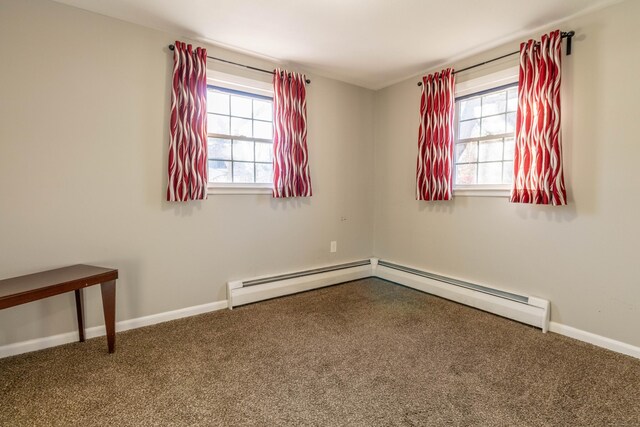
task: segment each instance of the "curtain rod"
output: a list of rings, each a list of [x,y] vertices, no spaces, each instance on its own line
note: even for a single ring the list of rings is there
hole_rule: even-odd
[[[483,62],[469,66],[465,68],[457,70],[452,73],[455,74],[475,68],[489,63],[494,62],[507,57],[520,53],[520,51],[518,50]],[[567,42],[566,55],[571,55],[571,49],[572,45],[571,44],[572,38],[575,34],[574,30],[566,32],[561,32],[561,38],[567,38]],[[422,86],[423,82],[418,82],[416,86]]]
[[[238,63],[220,58],[209,56],[206,57],[210,59],[241,67],[249,69],[260,72],[271,74],[275,74],[275,72],[243,64]],[[169,48],[172,52],[175,48],[175,45],[168,45]],[[306,83],[309,84],[311,83],[311,79],[305,78]]]

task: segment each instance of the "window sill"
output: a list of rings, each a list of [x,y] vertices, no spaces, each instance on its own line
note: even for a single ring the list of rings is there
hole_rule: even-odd
[[[453,194],[455,198],[455,196],[474,197],[509,197],[511,192],[510,186],[496,185],[474,185],[472,186],[458,186],[453,189]]]
[[[207,191],[207,195],[272,195],[272,184],[209,184]]]

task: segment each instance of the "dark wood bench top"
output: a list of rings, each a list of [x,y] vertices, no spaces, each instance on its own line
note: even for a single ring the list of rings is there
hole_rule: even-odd
[[[80,264],[71,266],[18,277],[0,280],[0,309],[6,308],[32,301],[101,283],[107,282],[118,278],[118,269],[113,269]]]

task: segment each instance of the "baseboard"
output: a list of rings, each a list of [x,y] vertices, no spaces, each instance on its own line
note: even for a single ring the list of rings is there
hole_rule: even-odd
[[[592,344],[597,346],[640,359],[640,347],[595,334],[556,322],[551,321],[548,329],[552,332]]]
[[[226,300],[214,302],[151,315],[132,319],[124,320],[116,323],[116,331],[119,332],[165,322],[182,318],[219,310],[227,308],[228,304]],[[78,331],[73,331],[47,337],[39,338],[0,346],[0,358],[26,353],[78,341]],[[88,339],[105,335],[106,333],[104,325],[94,327],[86,328],[84,336]]]
[[[117,322],[115,330],[119,332],[151,325],[223,309],[230,306],[227,300],[210,303]],[[616,352],[640,359],[640,347],[595,334],[556,322],[552,321],[549,324],[549,331],[598,346]],[[34,339],[0,346],[0,358],[26,353],[77,341],[78,337],[77,330],[52,336]],[[87,338],[92,338],[106,335],[104,326],[86,328],[85,334]],[[377,259],[373,265],[373,276],[388,279],[377,267]],[[307,284],[311,289],[328,285],[329,280]],[[372,273],[367,273],[364,267],[362,271],[358,271],[357,276],[369,277]],[[433,289],[419,289],[423,286],[414,286],[415,288],[425,292],[437,294]],[[344,275],[341,281],[354,280],[350,275]],[[337,283],[338,277],[331,277],[330,282]],[[412,285],[410,283],[404,283],[396,278],[396,283]]]

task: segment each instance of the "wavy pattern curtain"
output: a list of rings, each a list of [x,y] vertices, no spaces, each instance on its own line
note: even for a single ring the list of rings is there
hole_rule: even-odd
[[[206,49],[198,48],[194,51],[191,45],[176,41],[174,52],[174,63],[171,98],[170,129],[170,143],[168,159],[168,178],[167,201],[182,201],[207,199],[207,153],[206,104],[207,100],[206,65],[207,56]]]
[[[273,85],[274,89],[274,120],[274,162],[273,197],[277,198],[296,197],[312,197],[312,191],[308,160],[306,120],[306,76],[277,68],[274,73]]]
[[[443,200],[450,200],[452,196],[453,129],[453,125],[455,102],[455,79],[452,68],[423,77],[418,144],[418,150],[416,180],[416,199],[428,201]]]
[[[560,31],[556,30],[548,35],[544,35],[540,42],[530,40],[520,45],[519,95],[516,124],[516,142],[514,164],[514,180],[510,202],[552,205],[566,205],[566,193],[563,175],[561,132],[560,88],[561,84],[561,50],[562,40]]]

